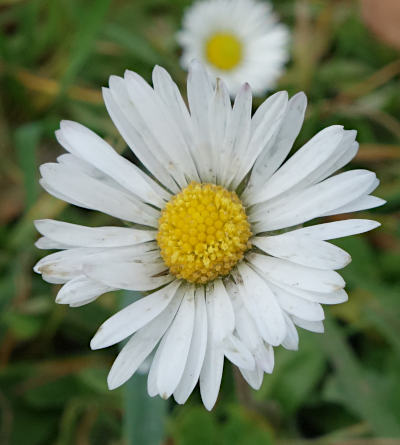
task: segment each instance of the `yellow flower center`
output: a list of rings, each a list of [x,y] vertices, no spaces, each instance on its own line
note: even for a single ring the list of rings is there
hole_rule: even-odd
[[[167,203],[161,214],[157,238],[163,260],[175,276],[193,283],[205,283],[218,277],[228,274],[234,265],[243,258],[244,252],[251,247],[249,240],[251,233],[250,228],[244,208],[236,193],[230,192],[221,186],[192,182]]]
[[[205,47],[205,55],[209,63],[222,70],[230,70],[237,66],[242,59],[242,45],[238,38],[232,34],[228,33],[216,33],[207,40]]]

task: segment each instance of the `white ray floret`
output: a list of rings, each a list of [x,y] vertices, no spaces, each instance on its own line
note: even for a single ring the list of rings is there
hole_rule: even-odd
[[[33,269],[49,282],[62,285],[55,302],[76,307],[92,302],[104,293],[121,289],[143,291],[147,294],[115,314],[103,323],[91,341],[91,349],[105,348],[127,339],[108,375],[108,385],[112,390],[127,381],[145,361],[149,363],[148,391],[151,396],[172,397],[184,404],[198,383],[205,408],[211,409],[218,398],[225,358],[238,368],[249,385],[256,389],[261,386],[264,374],[273,372],[275,345],[295,351],[299,346],[298,327],[317,333],[324,332],[322,304],[336,304],[348,301],[344,280],[335,270],[345,267],[352,258],[329,240],[365,232],[378,227],[378,222],[361,219],[350,219],[298,227],[318,217],[375,207],[385,201],[370,195],[379,183],[374,173],[366,170],[351,170],[331,176],[357,153],[356,133],[335,125],[321,131],[284,163],[302,126],[306,104],[305,94],[300,93],[289,99],[286,92],[277,93],[266,100],[252,116],[252,96],[249,84],[242,85],[232,105],[224,80],[214,81],[200,62],[194,61],[189,68],[187,107],[175,83],[163,68],[155,67],[153,74],[154,89],[135,73],[126,72],[124,78],[113,76],[103,94],[110,115],[126,142],[147,169],[146,173],[118,154],[96,134],[77,123],[63,121],[56,137],[68,153],[41,167],[41,183],[48,192],[77,206],[102,212],[120,220],[106,227],[89,227],[46,219],[36,221],[35,226],[42,236],[36,243],[38,248],[60,250],[41,259]]]

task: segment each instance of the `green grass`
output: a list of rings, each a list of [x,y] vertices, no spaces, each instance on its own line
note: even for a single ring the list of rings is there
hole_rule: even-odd
[[[20,445],[156,444],[161,433],[165,443],[183,445],[208,444],[368,444],[386,438],[400,439],[400,203],[400,60],[398,51],[378,41],[361,22],[357,1],[283,0],[273,2],[281,18],[292,30],[291,60],[278,86],[291,92],[305,90],[310,101],[307,116],[297,147],[325,126],[336,123],[357,129],[361,148],[351,167],[375,170],[382,183],[376,194],[389,201],[385,207],[359,215],[381,221],[382,227],[372,233],[338,241],[353,256],[353,261],[343,272],[349,294],[349,303],[327,309],[326,334],[320,335],[301,331],[300,350],[294,353],[277,347],[275,373],[266,377],[259,393],[245,387],[229,365],[225,367],[222,389],[217,406],[210,414],[202,407],[197,389],[184,407],[144,397],[145,378],[138,376],[124,390],[108,391],[105,378],[118,347],[92,353],[88,342],[101,322],[117,310],[121,296],[110,293],[84,308],[72,309],[54,304],[56,289],[31,272],[33,264],[44,254],[32,246],[37,237],[31,221],[37,218],[55,218],[92,226],[110,223],[109,217],[71,207],[45,194],[38,185],[38,166],[62,153],[53,136],[61,118],[80,121],[110,141],[121,154],[126,148],[107,115],[99,93],[111,74],[122,75],[126,68],[133,69],[149,80],[155,62],[166,67],[184,90],[185,74],[179,66],[179,50],[174,39],[187,1],[151,0],[0,0],[0,222],[0,241],[0,444]]]

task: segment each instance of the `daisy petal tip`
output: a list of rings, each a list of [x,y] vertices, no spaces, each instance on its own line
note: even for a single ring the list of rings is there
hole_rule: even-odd
[[[124,78],[129,77],[133,75],[133,72],[131,70],[127,69],[125,69],[124,74]]]
[[[203,70],[205,69],[203,65],[199,60],[200,59],[194,58],[189,63],[189,72],[197,70]]]
[[[109,78],[108,82],[110,91],[112,89],[116,86],[117,82],[118,83],[125,80],[121,77],[116,75],[111,75]],[[106,89],[103,89],[103,95],[105,90]]]
[[[82,125],[77,122],[69,120],[61,120],[60,123],[60,127],[61,131],[78,129],[79,128],[83,127]]]
[[[183,400],[178,397],[177,398],[174,394],[174,399],[177,404],[182,405],[187,401]]]
[[[205,401],[203,400],[204,407],[208,410],[206,411],[212,411],[213,407],[214,408],[216,401]]]
[[[113,378],[108,377],[107,380],[107,385],[109,390],[114,390],[116,389],[121,385],[117,382],[113,381]]]
[[[41,228],[43,225],[44,224],[50,220],[48,219],[36,219],[38,220],[33,220],[33,224],[37,231],[39,231],[41,234]]]
[[[39,182],[41,185],[43,181],[42,180],[48,171],[52,163],[45,163],[41,165],[40,164],[39,171],[42,177],[39,181]]]
[[[308,99],[306,93],[302,91],[300,91],[294,95],[292,99],[295,100],[300,108],[305,108],[307,107]]]
[[[174,399],[177,404],[181,405],[185,404],[189,397],[189,395],[185,396],[187,397],[180,395],[182,394],[174,393],[173,395]]]
[[[41,271],[41,260],[33,266],[33,271],[38,274],[39,274],[43,273]]]
[[[250,83],[246,82],[242,85],[242,90],[247,93],[251,92],[251,87]]]
[[[103,330],[102,326],[100,326],[97,331],[95,335],[93,337],[90,342],[90,348],[93,350],[101,349],[106,346],[103,344],[104,342],[102,338],[102,330]]]
[[[60,294],[61,290],[56,297],[55,300],[55,302],[58,304],[65,304],[65,302],[62,294]]]
[[[61,146],[62,144],[62,129],[61,128],[57,129],[54,133],[57,141]]]
[[[288,91],[284,90],[283,89],[280,93],[283,98],[286,98],[286,101],[289,97],[289,95]]]

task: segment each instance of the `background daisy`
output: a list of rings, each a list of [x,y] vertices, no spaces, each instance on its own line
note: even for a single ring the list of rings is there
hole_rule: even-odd
[[[177,36],[178,41],[182,48],[181,64],[186,70],[191,60],[197,59],[203,62],[214,77],[221,77],[225,82],[231,94],[235,94],[245,81],[250,84],[255,95],[260,95],[274,87],[288,57],[288,46],[289,34],[287,28],[278,21],[270,3],[251,0],[203,0],[194,3],[191,7],[186,10],[182,22],[182,29]]]

